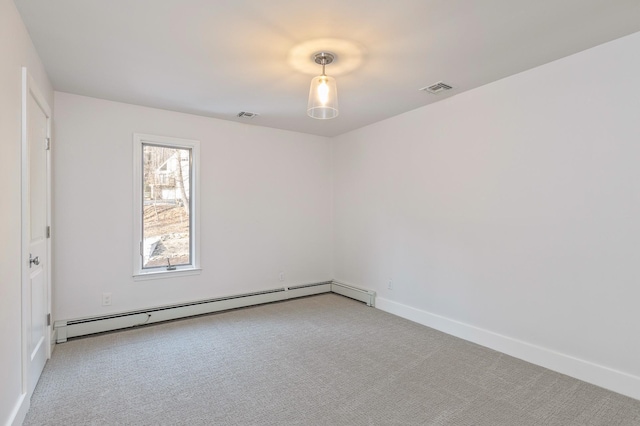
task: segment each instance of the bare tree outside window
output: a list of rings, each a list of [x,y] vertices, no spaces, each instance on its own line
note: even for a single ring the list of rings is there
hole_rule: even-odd
[[[191,264],[190,182],[191,178],[191,149],[178,148],[149,144],[142,144],[143,196],[143,216],[142,220],[143,244],[142,252],[143,258],[143,268],[172,267]]]

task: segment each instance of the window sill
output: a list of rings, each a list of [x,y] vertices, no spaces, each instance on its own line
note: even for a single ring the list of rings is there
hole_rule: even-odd
[[[203,269],[199,268],[190,268],[188,269],[178,269],[170,271],[165,270],[149,272],[138,273],[133,275],[134,281],[140,281],[161,279],[181,277],[184,276],[199,275]]]

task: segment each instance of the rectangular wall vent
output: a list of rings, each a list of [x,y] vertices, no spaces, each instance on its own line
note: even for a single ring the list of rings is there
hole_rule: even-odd
[[[259,115],[258,113],[249,112],[243,111],[242,111],[237,114],[237,117],[242,118],[251,119]]]
[[[429,86],[424,87],[418,90],[429,92],[428,93],[436,94],[439,93],[443,91],[450,90],[454,87],[441,81],[436,83]]]

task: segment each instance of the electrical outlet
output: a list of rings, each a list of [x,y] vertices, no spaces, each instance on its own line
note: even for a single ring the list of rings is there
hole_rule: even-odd
[[[279,274],[279,280],[282,281],[280,282],[285,281],[285,273],[281,271]]]
[[[394,284],[392,279],[390,279],[388,280],[388,284],[387,286],[388,290],[393,290],[394,288]]]
[[[112,299],[111,297],[111,293],[103,293],[102,296],[102,306],[110,306],[111,304]]]

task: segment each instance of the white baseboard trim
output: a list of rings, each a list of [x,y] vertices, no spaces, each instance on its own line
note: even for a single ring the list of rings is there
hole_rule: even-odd
[[[623,372],[564,354],[487,330],[383,298],[376,297],[376,308],[401,317],[506,354],[601,387],[640,400],[640,377]]]
[[[11,426],[21,426],[25,418],[27,413],[30,406],[30,399],[26,398],[26,394],[21,394],[19,399],[16,404],[7,421],[6,425]]]

